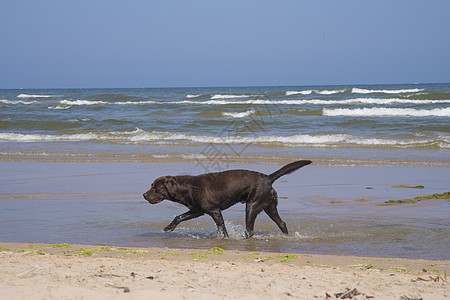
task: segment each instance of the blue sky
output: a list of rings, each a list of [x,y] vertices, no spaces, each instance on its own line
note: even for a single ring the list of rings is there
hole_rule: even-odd
[[[0,88],[161,87],[283,85],[298,85],[450,82],[450,1],[397,1],[393,0],[363,1],[322,1],[318,0],[302,1],[249,1],[179,0],[161,1],[117,1],[113,0],[67,1],[63,0],[43,1],[0,0]]]

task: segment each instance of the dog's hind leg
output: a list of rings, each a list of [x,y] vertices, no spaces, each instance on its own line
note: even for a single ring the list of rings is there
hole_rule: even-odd
[[[263,208],[262,204],[256,201],[251,202],[251,203],[247,202],[246,209],[246,226],[245,237],[248,238],[252,237],[254,233],[254,225],[257,215],[261,212]]]
[[[162,230],[166,231],[164,232],[169,232],[173,231],[176,227],[180,223],[184,221],[192,219],[200,216],[204,214],[203,212],[196,212],[189,210],[191,211],[189,211],[174,218],[172,222]]]
[[[287,229],[286,224],[281,218],[279,215],[276,204],[274,203],[272,203],[272,204],[264,209],[264,210],[267,214],[278,226],[283,233],[287,235],[288,234],[288,230]]]

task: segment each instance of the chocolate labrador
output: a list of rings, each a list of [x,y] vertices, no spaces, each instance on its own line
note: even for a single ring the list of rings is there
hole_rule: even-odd
[[[168,226],[164,228],[165,232],[173,231],[179,223],[188,220],[207,214],[211,216],[216,223],[220,236],[228,237],[221,211],[226,209],[239,202],[246,203],[246,229],[245,233],[247,238],[253,236],[255,219],[263,209],[278,226],[284,234],[288,234],[286,224],[280,217],[277,210],[278,199],[277,194],[272,185],[275,180],[313,162],[306,160],[301,160],[289,164],[269,175],[247,170],[230,170],[221,172],[204,174],[196,176],[165,176],[157,178],[152,184],[150,189],[142,195],[150,204],[156,204],[165,199],[182,204],[187,207],[189,211],[174,218]]]

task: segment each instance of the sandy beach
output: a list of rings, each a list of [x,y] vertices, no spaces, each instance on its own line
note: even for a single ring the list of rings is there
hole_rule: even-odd
[[[225,299],[338,299],[373,299],[449,299],[450,291],[447,274],[450,269],[450,260],[433,260],[344,256],[267,253],[250,252],[215,248],[202,250],[196,249],[144,248],[58,244],[34,244],[0,243],[1,299]]]

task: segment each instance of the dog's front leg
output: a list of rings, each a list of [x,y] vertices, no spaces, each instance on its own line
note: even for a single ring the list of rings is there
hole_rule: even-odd
[[[209,214],[213,219],[218,227],[219,235],[220,236],[224,238],[228,238],[229,237],[224,223],[223,217],[220,210],[218,210],[216,211],[210,212]]]
[[[191,211],[189,211],[174,218],[172,222],[167,226],[163,229],[166,232],[170,232],[174,230],[178,224],[184,221],[192,219],[200,216],[204,214],[205,213],[200,212],[196,212],[189,210]]]

